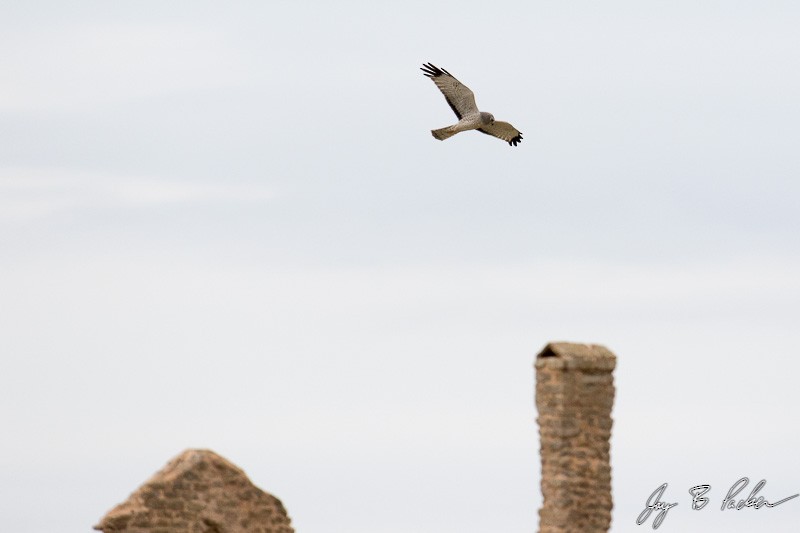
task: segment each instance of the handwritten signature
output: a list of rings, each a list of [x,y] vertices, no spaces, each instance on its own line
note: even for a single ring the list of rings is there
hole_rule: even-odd
[[[749,481],[748,477],[741,477],[728,491],[726,497],[722,500],[721,511],[728,509],[741,510],[747,508],[761,509],[763,507],[773,508],[800,495],[796,494],[772,503],[758,494],[767,482],[763,479],[755,485],[747,498],[736,501],[735,497],[748,485]],[[671,508],[677,506],[678,502],[670,503],[660,501],[669,484],[663,483],[648,497],[645,507],[636,520],[637,525],[642,525],[654,511],[658,511],[653,521],[652,528],[657,529],[663,522]],[[703,496],[711,490],[711,485],[704,484],[691,487],[688,492],[692,497],[691,506],[692,510],[702,510],[708,503],[710,499]]]
[[[653,492],[647,500],[645,509],[640,514],[636,521],[637,525],[643,524],[654,510],[658,510],[660,511],[655,518],[652,525],[653,529],[657,529],[666,517],[668,511],[679,503],[665,503],[660,501],[660,499],[669,484],[664,483]]]

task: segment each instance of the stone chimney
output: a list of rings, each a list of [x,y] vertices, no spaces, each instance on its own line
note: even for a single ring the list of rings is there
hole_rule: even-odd
[[[111,510],[94,528],[105,533],[293,533],[289,518],[280,500],[262,491],[252,484],[242,470],[212,451],[189,449],[176,457],[135,491],[128,499]]]
[[[550,343],[538,355],[535,362],[536,376],[536,402],[540,432],[543,505],[539,512],[540,520],[539,533],[607,533],[610,526],[612,505],[610,455],[611,413],[614,397],[613,371],[617,362],[615,355],[602,346],[566,343]]]

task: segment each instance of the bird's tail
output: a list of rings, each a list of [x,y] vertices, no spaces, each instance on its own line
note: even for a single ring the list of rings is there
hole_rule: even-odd
[[[452,125],[444,128],[433,130],[431,132],[434,138],[440,140],[444,140],[452,136],[457,132],[453,130]]]

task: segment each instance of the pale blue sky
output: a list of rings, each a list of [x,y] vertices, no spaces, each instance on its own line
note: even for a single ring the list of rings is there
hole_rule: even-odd
[[[4,2],[0,8],[0,509],[5,530],[17,533],[84,532],[170,458],[188,447],[210,447],[243,468],[256,484],[282,498],[299,533],[535,532],[540,496],[532,363],[538,350],[551,339],[603,343],[619,356],[613,442],[614,532],[652,530],[634,523],[649,493],[668,481],[667,498],[680,502],[658,531],[792,532],[800,519],[800,497],[774,509],[721,513],[718,502],[737,478],[768,479],[762,494],[772,501],[800,492],[797,425],[800,298],[800,68],[800,9],[794,2],[505,2],[492,6],[462,1],[441,3],[153,2]],[[417,68],[427,60],[447,69],[475,91],[479,106],[525,132],[518,148],[473,132],[439,143],[428,132],[455,121],[443,98]],[[711,484],[709,510],[689,511],[688,487]]]

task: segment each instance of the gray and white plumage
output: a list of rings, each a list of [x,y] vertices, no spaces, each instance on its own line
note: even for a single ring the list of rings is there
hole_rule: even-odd
[[[426,63],[421,68],[425,76],[429,77],[441,91],[449,105],[460,121],[454,125],[431,131],[435,139],[444,140],[462,131],[476,130],[488,135],[491,135],[505,141],[510,145],[516,146],[522,139],[522,133],[515,128],[509,123],[495,120],[492,114],[479,111],[476,104],[474,94],[469,88],[454,77],[447,70],[439,68],[430,63]]]

